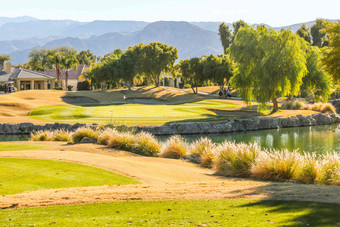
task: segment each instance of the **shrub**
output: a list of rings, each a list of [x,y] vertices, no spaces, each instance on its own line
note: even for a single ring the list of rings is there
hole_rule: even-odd
[[[302,183],[312,184],[316,183],[316,180],[320,177],[321,171],[321,167],[319,159],[317,158],[315,153],[310,154],[305,152],[300,161],[300,162],[296,167],[294,174],[294,178],[298,181]]]
[[[286,101],[281,105],[281,109],[294,110],[300,110],[298,109],[305,110],[311,110],[324,113],[331,111],[330,112],[336,113],[336,109],[335,108],[332,104],[328,103],[321,103],[309,104],[305,104],[302,102],[296,100],[294,101]]]
[[[333,185],[340,185],[340,158],[338,154],[336,153],[331,153],[333,154],[328,154],[323,156],[322,158],[321,165],[321,173],[317,181],[318,184]]]
[[[88,127],[83,127],[79,128],[73,133],[72,138],[74,143],[78,143],[85,137],[93,137],[98,138],[99,133],[98,132],[93,130],[92,128]]]
[[[108,143],[112,135],[116,134],[118,132],[115,129],[111,128],[105,128],[104,130],[99,133],[98,139],[97,141],[99,144],[108,145]]]
[[[31,133],[30,138],[33,141],[52,141],[53,139],[53,132],[49,131],[39,131]]]
[[[62,130],[57,130],[53,132],[53,141],[61,141],[68,142],[72,141],[72,133],[68,132],[70,131]]]
[[[336,109],[335,108],[332,104],[328,103],[324,103],[320,109],[320,112],[324,113],[329,112],[336,113]]]
[[[161,157],[165,158],[169,158],[178,159],[186,155],[188,151],[188,145],[185,139],[182,137],[178,135],[174,135],[176,136],[172,136],[167,140],[162,152],[160,155]]]
[[[217,146],[216,151],[217,155],[214,164],[215,169],[217,174],[228,176],[245,177],[250,177],[250,171],[251,167],[258,155],[261,151],[259,146],[255,143],[249,145],[242,143],[237,144],[234,142],[230,142],[226,141],[221,144]]]
[[[286,150],[267,152],[268,151],[261,152],[256,159],[254,164],[251,168],[251,176],[257,179],[268,180],[275,180],[279,181],[292,179],[294,172],[297,167],[301,162],[302,156],[296,151],[291,152],[285,149]]]
[[[130,134],[132,133],[124,132],[119,132],[115,130],[113,134],[111,134],[110,138],[108,141],[108,146],[113,148],[125,150],[127,151],[131,151],[133,146],[132,144],[134,141],[134,135]]]
[[[292,101],[291,99],[290,101],[286,101],[281,105],[281,109],[292,110],[296,110],[303,109],[305,105],[303,102],[296,100]]]
[[[68,91],[72,91],[73,87],[72,85],[68,85],[67,88]]]
[[[134,137],[133,138],[134,140],[132,144],[132,152],[143,155],[148,156],[156,156],[160,153],[161,149],[161,145],[157,139],[151,134],[146,132],[140,132]]]
[[[213,160],[215,156],[215,151],[216,145],[209,139],[205,137],[206,138],[201,138],[195,141],[190,145],[189,149],[189,153],[192,154],[200,155],[201,159],[201,165],[205,167],[212,167]]]
[[[55,87],[55,90],[63,90],[63,88],[61,87]]]
[[[191,88],[191,85],[189,84],[184,84],[184,88]]]
[[[78,91],[85,90],[90,90],[90,85],[89,81],[86,80],[82,82],[78,82],[77,85],[77,89]]]

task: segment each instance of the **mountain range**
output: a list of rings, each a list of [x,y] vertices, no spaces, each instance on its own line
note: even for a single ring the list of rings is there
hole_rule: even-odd
[[[130,46],[140,43],[159,42],[174,46],[178,49],[180,59],[213,54],[221,54],[223,51],[218,34],[218,29],[220,22],[188,22],[160,21],[151,23],[142,21],[102,21],[98,20],[90,22],[82,22],[70,20],[41,20],[31,17],[24,16],[12,18],[0,17],[0,54],[10,54],[14,64],[27,62],[29,52],[34,48],[51,48],[61,46],[69,46],[81,50],[89,49],[96,55],[103,55],[112,51],[118,48],[125,50]],[[282,27],[284,28],[296,31],[303,23]],[[278,30],[282,28],[280,27],[275,28],[268,25],[264,26]],[[314,21],[305,23],[309,26],[313,25]],[[228,23],[229,26],[232,30],[232,24]]]

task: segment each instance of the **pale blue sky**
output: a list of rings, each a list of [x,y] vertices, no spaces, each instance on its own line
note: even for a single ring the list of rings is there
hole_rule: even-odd
[[[83,0],[79,1],[69,0],[60,0],[56,1],[42,0],[11,0],[1,4],[0,11],[2,16],[6,16],[10,17],[26,15],[36,17],[40,19],[70,19],[82,21],[105,20],[139,20],[151,22],[162,20],[185,21],[218,21],[231,22],[242,19],[249,23],[264,23],[274,26],[280,26],[309,21],[314,20],[317,18],[340,19],[340,0],[234,0],[118,0]]]

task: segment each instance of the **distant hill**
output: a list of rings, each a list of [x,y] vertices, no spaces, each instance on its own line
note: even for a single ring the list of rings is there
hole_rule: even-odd
[[[50,48],[60,46],[71,46],[79,50],[90,49],[95,55],[102,55],[112,51],[117,48],[126,49],[130,46],[141,42],[146,43],[154,41],[166,43],[175,46],[179,51],[179,57],[182,58],[212,54],[218,54],[223,53],[218,34],[218,29],[220,22],[179,22],[161,21],[152,23],[141,21],[102,21],[98,20],[90,22],[81,22],[69,20],[41,20],[31,17],[8,18],[0,17],[0,54],[10,54],[14,64],[27,62],[28,54],[32,48]],[[262,24],[268,27],[279,31],[281,28],[290,29],[294,32],[300,27],[302,23],[281,27],[271,27],[270,25]],[[312,26],[316,21],[306,22],[307,26]],[[232,30],[232,23],[227,24]]]

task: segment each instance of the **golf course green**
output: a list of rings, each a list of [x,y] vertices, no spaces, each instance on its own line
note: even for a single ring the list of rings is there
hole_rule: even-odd
[[[217,114],[210,110],[219,110],[232,108],[237,106],[237,105],[215,100],[205,100],[197,102],[178,104],[163,104],[159,105],[141,104],[126,104],[104,105],[81,106],[71,105],[59,105],[38,107],[29,113],[30,117],[36,120],[55,122],[72,123],[110,123],[132,125],[157,125],[164,124],[169,122],[191,120],[218,119]]]

